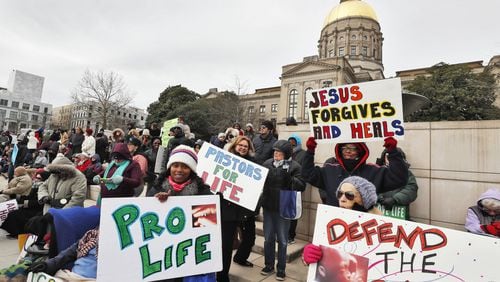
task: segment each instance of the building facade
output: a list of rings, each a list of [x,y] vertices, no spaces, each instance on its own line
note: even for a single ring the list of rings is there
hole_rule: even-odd
[[[54,113],[52,122],[54,127],[58,127],[64,129],[69,129],[77,127],[86,128],[91,128],[95,131],[98,131],[103,128],[102,109],[96,102],[88,105],[72,104],[54,108]],[[144,128],[147,115],[145,110],[135,107],[128,107],[121,109],[111,109],[108,114],[107,125],[107,129],[111,130],[118,127],[121,128],[126,128],[127,124],[133,122],[137,128]]]
[[[0,129],[7,130],[16,133],[23,129],[37,129],[41,127],[49,127],[52,114],[52,104],[41,102],[44,81],[43,77],[24,72],[17,70],[13,70],[10,76],[7,88],[0,89]]]

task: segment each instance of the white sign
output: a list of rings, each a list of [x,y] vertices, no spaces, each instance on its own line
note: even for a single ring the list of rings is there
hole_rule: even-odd
[[[500,239],[483,236],[424,224],[365,213],[324,205],[318,205],[313,240],[313,244],[322,246],[323,255],[320,261],[309,266],[308,281],[343,281],[347,276],[349,281],[499,281],[498,262],[496,258],[500,257]]]
[[[209,185],[213,193],[221,192],[225,199],[253,211],[255,210],[267,176],[268,169],[250,161],[244,159],[220,148],[205,142],[202,146],[198,154],[197,174],[202,178],[205,184]]]
[[[310,131],[318,143],[360,142],[371,141],[378,141],[391,136],[397,139],[403,139],[404,133],[402,98],[400,78],[394,78],[369,82],[338,86],[322,89],[310,90],[306,92],[306,97],[309,113]]]
[[[10,212],[18,209],[18,205],[16,200],[15,199],[0,203],[0,226],[5,221],[7,217]]]
[[[31,272],[29,272],[27,276],[27,282],[64,282],[65,280],[54,277],[42,272],[35,273]]]
[[[218,196],[212,195],[204,196],[173,196],[168,198],[166,202],[162,203],[156,198],[103,198],[101,209],[97,281],[150,281],[216,272],[222,270],[220,204]]]

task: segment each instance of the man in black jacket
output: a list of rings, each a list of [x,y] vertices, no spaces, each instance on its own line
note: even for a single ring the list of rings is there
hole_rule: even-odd
[[[268,120],[262,122],[260,129],[260,134],[255,137],[252,141],[254,145],[255,149],[255,163],[261,164],[268,159],[273,157],[273,145],[278,140],[273,136],[273,132],[274,126],[272,122]]]

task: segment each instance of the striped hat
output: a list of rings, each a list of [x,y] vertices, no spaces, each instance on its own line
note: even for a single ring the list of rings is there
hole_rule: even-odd
[[[170,155],[169,160],[167,164],[167,169],[169,169],[173,163],[179,162],[184,164],[188,166],[193,172],[196,172],[197,166],[197,155],[194,150],[190,147],[185,145],[180,145],[173,149]]]

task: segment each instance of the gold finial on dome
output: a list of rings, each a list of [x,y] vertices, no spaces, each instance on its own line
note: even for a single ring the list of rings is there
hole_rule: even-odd
[[[326,18],[323,27],[324,27],[333,22],[343,18],[354,17],[358,16],[360,17],[364,17],[372,19],[378,22],[377,16],[375,12],[371,6],[363,1],[359,0],[340,0],[340,4],[332,9]]]

